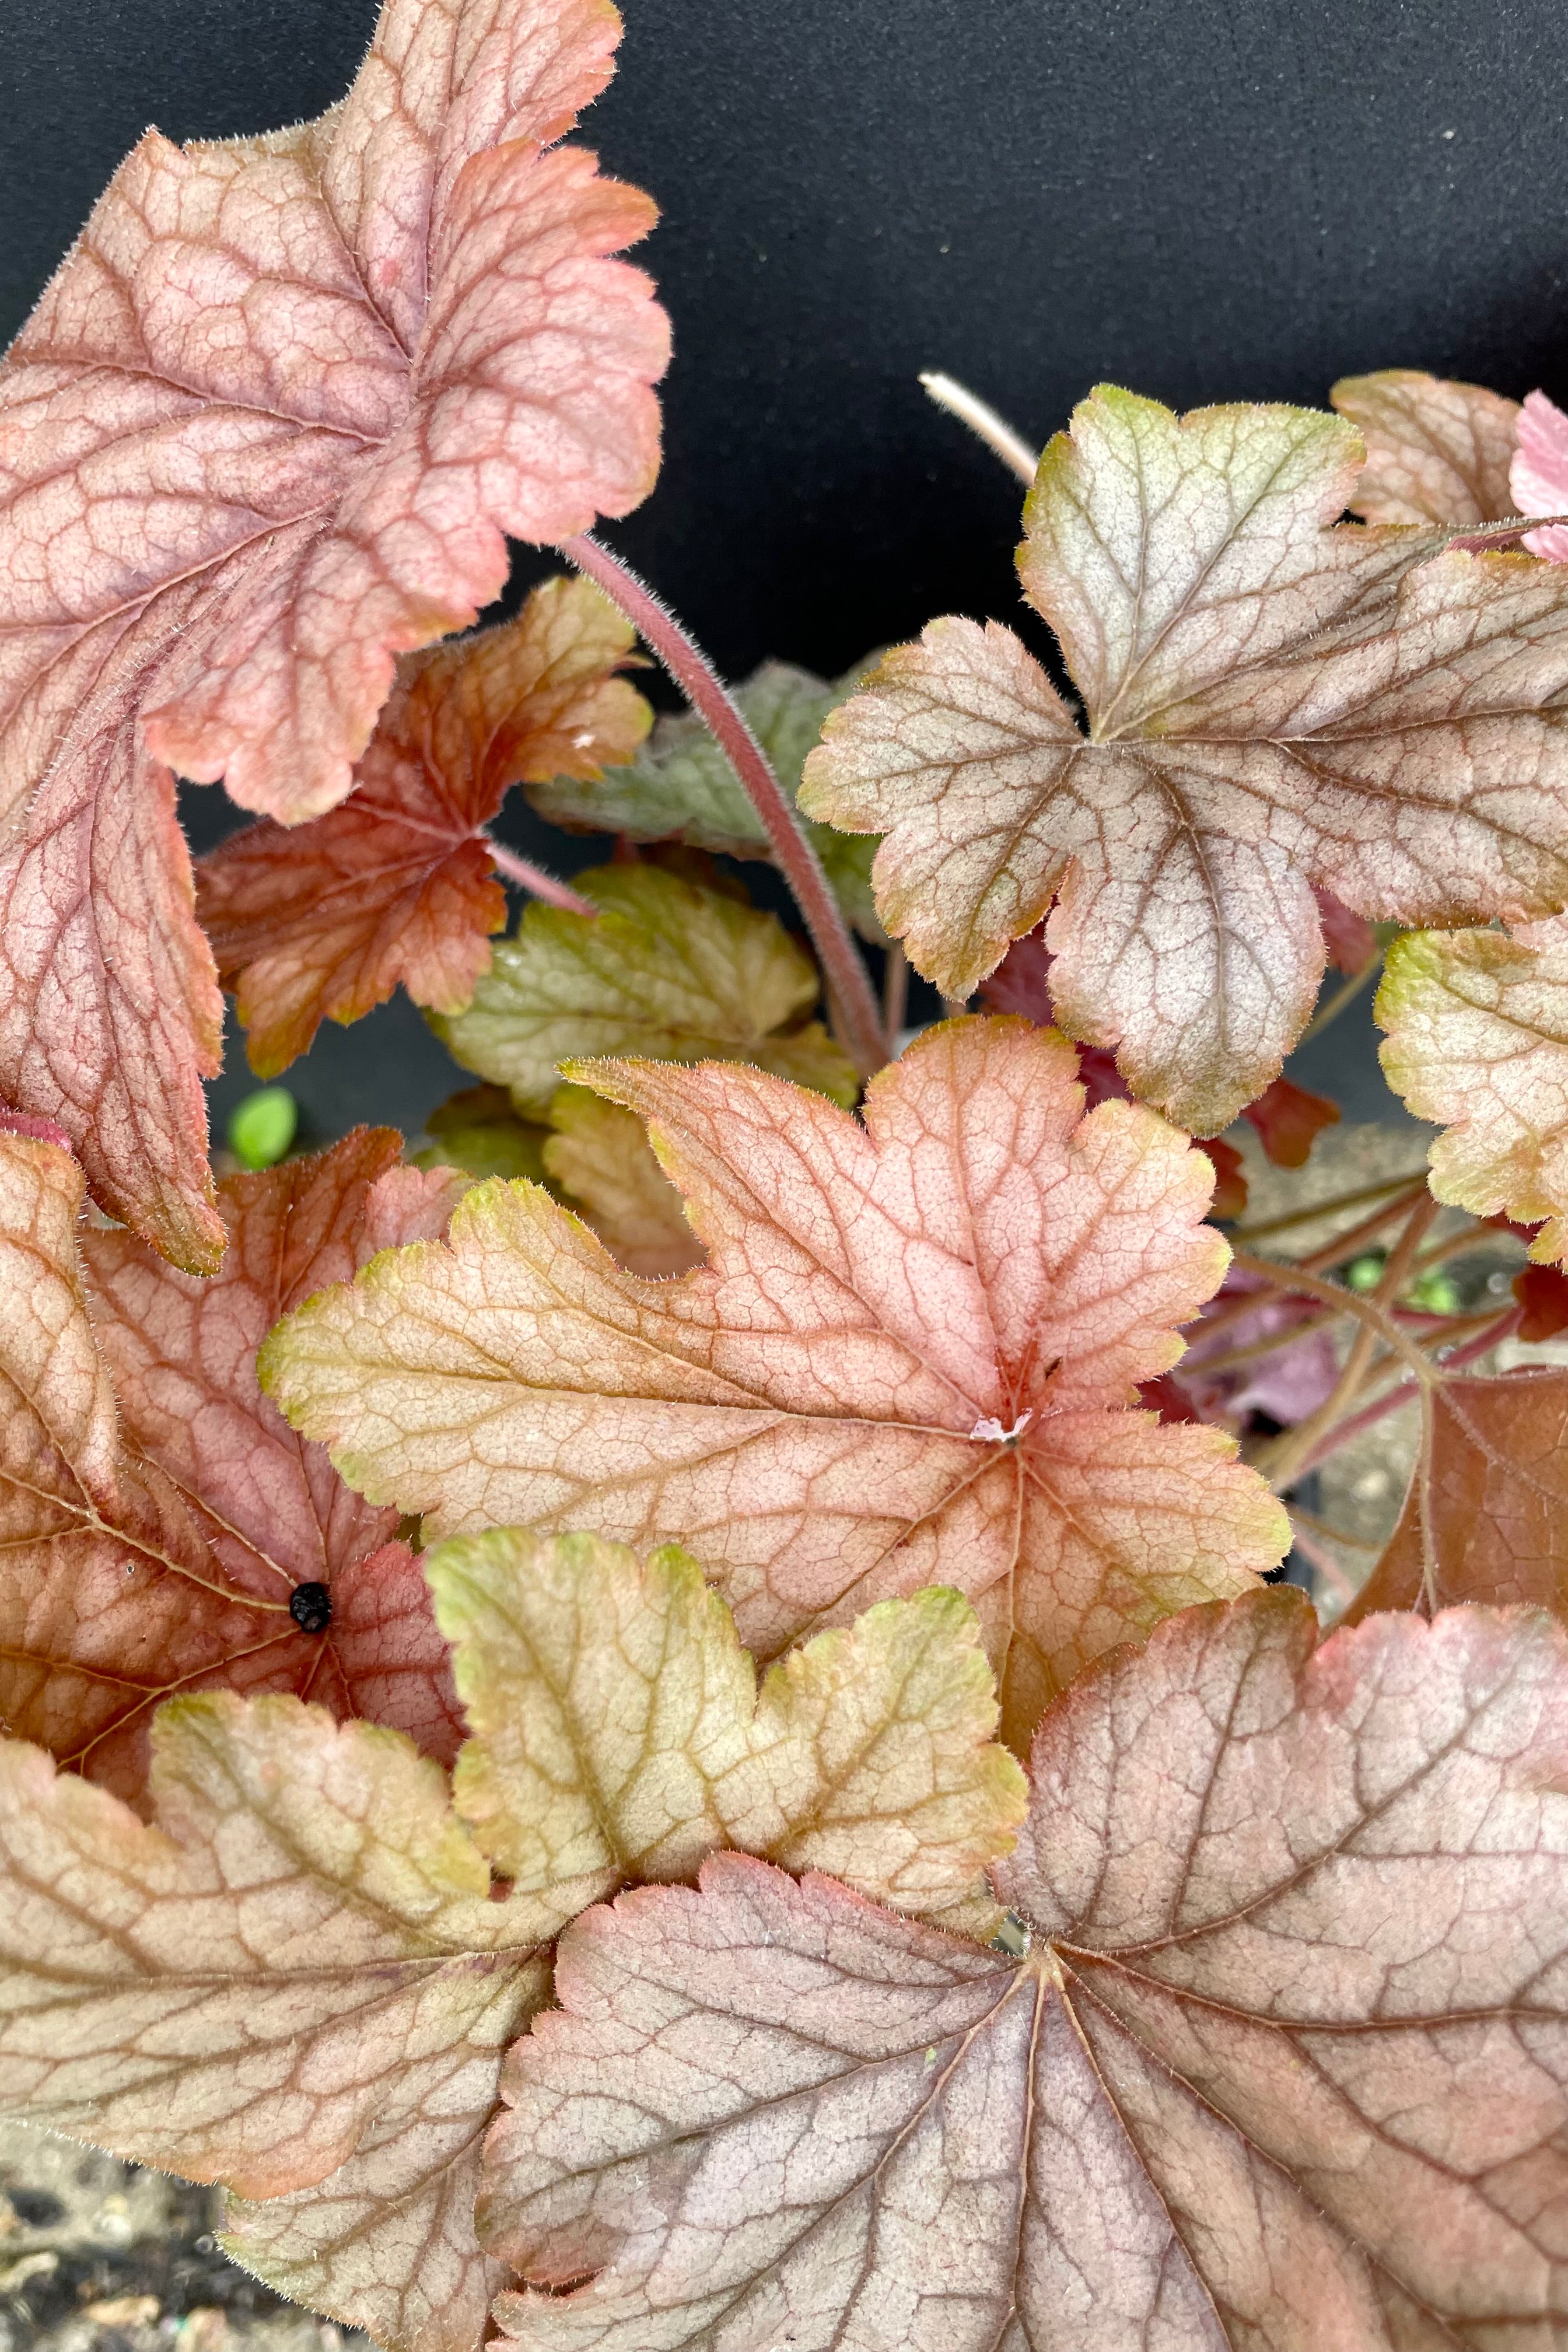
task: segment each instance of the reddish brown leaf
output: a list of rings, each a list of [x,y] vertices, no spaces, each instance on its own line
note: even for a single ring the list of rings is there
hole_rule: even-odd
[[[1258,1133],[1268,1158],[1276,1165],[1294,1169],[1305,1165],[1317,1134],[1326,1126],[1340,1122],[1340,1108],[1329,1098],[1302,1088],[1284,1077],[1273,1081],[1259,1098],[1244,1109],[1242,1116]]]
[[[1200,1141],[1196,1146],[1208,1158],[1215,1172],[1215,1187],[1209,1213],[1216,1221],[1223,1222],[1237,1218],[1246,1211],[1248,1196],[1248,1186],[1242,1155],[1236,1148],[1219,1137]]]
[[[1457,1602],[1531,1602],[1568,1617],[1568,1370],[1542,1367],[1489,1379],[1450,1375],[1432,1397],[1430,1433],[1394,1537],[1346,1617],[1356,1621],[1382,1609],[1439,1609]]]
[[[558,579],[537,588],[511,623],[404,659],[347,803],[300,829],[264,821],[227,841],[197,866],[197,908],[225,985],[236,989],[252,1067],[270,1077],[308,1048],[322,1017],[350,1024],[387,998],[401,982],[416,1003],[448,1014],[463,1008],[491,958],[487,938],[504,925],[507,906],[482,830],[514,782],[566,774],[596,778],[605,763],[627,758],[647,732],[651,713],[633,687],[613,674],[632,650],[633,631],[589,581]]]
[[[1313,893],[1330,961],[1347,977],[1363,971],[1378,953],[1378,939],[1374,928],[1321,886],[1314,886]]]
[[[241,804],[298,822],[343,798],[401,653],[468,624],[505,583],[505,534],[550,542],[637,504],[654,479],[666,325],[643,276],[607,257],[648,228],[652,207],[574,149],[549,149],[608,78],[619,22],[607,0],[387,0],[370,53],[347,100],[316,122],[258,139],[177,147],[150,131],[126,160],[0,371],[0,719],[12,825],[1,875],[0,1086],[20,1108],[56,1119],[71,1136],[99,1198],[184,1265],[210,1268],[224,1238],[206,1181],[197,1073],[214,1065],[220,1008],[209,961],[194,923],[168,771],[226,783]]]
[[[642,1116],[710,1262],[671,1281],[622,1274],[588,1234],[534,1185],[491,1182],[466,1196],[447,1244],[400,1251],[294,1312],[266,1342],[261,1374],[297,1427],[329,1444],[345,1475],[374,1499],[424,1514],[432,1537],[509,1524],[587,1529],[639,1542],[679,1534],[731,1601],[744,1641],[764,1657],[885,1596],[950,1582],[973,1598],[1001,1679],[1006,1736],[1022,1747],[1047,1698],[1091,1657],[1194,1600],[1244,1590],[1285,1548],[1281,1510],[1220,1431],[1167,1427],[1128,1409],[1134,1385],[1175,1361],[1183,1326],[1224,1276],[1226,1244],[1205,1223],[1211,1173],[1185,1139],[1143,1107],[1106,1102],[1085,1117],[1068,1042],[1021,1022],[970,1018],[930,1029],[870,1085],[863,1124],[817,1094],[739,1064],[596,1063],[574,1073]]]
[[[1525,1267],[1513,1278],[1512,1292],[1523,1312],[1518,1328],[1520,1338],[1531,1344],[1552,1339],[1568,1328],[1568,1279],[1559,1267],[1535,1265]]]
[[[699,1890],[641,1890],[584,1915],[561,1941],[556,1999],[510,2053],[479,2210],[481,2235],[528,2283],[497,2306],[511,2342],[534,2352],[716,2352],[734,2347],[927,2347],[941,2352],[1489,2352],[1559,2343],[1568,2327],[1561,2222],[1568,2190],[1568,1646],[1544,1617],[1456,1610],[1433,1625],[1386,1617],[1322,1645],[1305,1600],[1282,1591],[1188,1612],[1087,1674],[1047,1715],[1032,1749],[1033,1802],[1014,1857],[994,1872],[1016,1957],[902,1919],[817,1875],[799,1883],[741,1855],[709,1862]]]
[[[88,1231],[74,1234],[80,1172],[50,1146],[14,1140],[0,1145],[0,1355],[11,1396],[0,1451],[0,1714],[6,1727],[128,1796],[142,1788],[150,1710],[169,1693],[221,1685],[242,1691],[287,1690],[405,1729],[437,1755],[449,1756],[461,1732],[447,1659],[416,1561],[395,1537],[396,1514],[371,1508],[342,1484],[321,1448],[300,1443],[258,1390],[256,1348],[279,1313],[384,1247],[443,1231],[461,1181],[398,1167],[395,1134],[361,1130],[320,1158],[229,1181],[219,1195],[233,1242],[219,1276],[205,1281],[177,1272],[128,1232]],[[307,1631],[289,1612],[293,1592],[322,1585],[331,1612],[326,1631]]]

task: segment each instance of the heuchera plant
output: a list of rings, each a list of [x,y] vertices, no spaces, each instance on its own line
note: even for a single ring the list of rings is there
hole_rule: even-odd
[[[1527,1350],[1568,1324],[1568,418],[1405,371],[1342,383],[1329,409],[1169,410],[1108,386],[1037,457],[962,386],[930,381],[1028,482],[1019,578],[1061,657],[1052,671],[1002,622],[949,618],[833,682],[773,661],[735,690],[590,527],[650,490],[668,329],[645,278],[615,257],[653,214],[561,138],[609,75],[618,24],[608,0],[389,0],[354,89],[319,123],[226,146],[142,142],[0,369],[0,2105],[226,2192],[225,2244],[275,2288],[404,2352],[1521,2352],[1568,2337],[1568,1367]],[[199,1083],[216,1066],[223,985],[264,1076],[404,988],[470,1077],[408,1146],[386,1129],[215,1182]],[[1281,1067],[1380,968],[1390,1083],[1441,1134],[1425,1170],[1323,1196],[1311,1154],[1340,1110]],[[1398,1524],[1354,1577],[1306,1481],[1405,1405],[1420,1430]],[[515,785],[556,825],[616,836],[613,860],[563,884],[489,831]],[[222,783],[258,821],[190,867],[174,779]],[[560,549],[571,568],[483,631],[511,537]],[[1458,1302],[1443,1269],[1484,1242],[1525,1260],[1512,1290]],[[691,706],[656,721],[626,672],[640,637]],[[766,860],[791,886],[805,936],[751,901],[742,870]],[[1286,1206],[1244,1223],[1258,1155],[1304,1178]],[[954,1016],[908,1035],[910,964]]]

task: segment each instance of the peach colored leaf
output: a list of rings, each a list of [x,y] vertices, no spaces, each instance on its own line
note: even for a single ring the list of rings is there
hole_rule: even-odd
[[[510,1087],[518,1109],[534,1115],[548,1107],[563,1061],[586,1055],[634,1052],[683,1062],[716,1058],[752,1061],[851,1105],[859,1092],[856,1069],[818,1023],[802,1024],[820,992],[816,968],[774,917],[721,889],[706,887],[651,865],[611,865],[575,876],[574,887],[602,911],[593,918],[534,901],[523,908],[515,935],[499,945],[467,1008],[432,1024],[463,1066]]]
[[[1340,1122],[1341,1114],[1337,1104],[1283,1077],[1274,1080],[1257,1101],[1246,1107],[1242,1116],[1259,1136],[1267,1157],[1273,1164],[1292,1169],[1305,1165],[1316,1136],[1325,1126]]]
[[[1218,408],[1179,418],[1157,404],[1102,387],[1046,450],[1027,506],[1019,566],[1026,596],[1055,631],[1085,708],[1083,727],[1010,630],[948,618],[885,659],[864,690],[834,714],[806,767],[801,803],[811,815],[884,837],[873,871],[881,919],[946,993],[967,994],[1048,908],[1053,996],[1068,1034],[1116,1054],[1126,1082],[1195,1134],[1220,1130],[1274,1078],[1312,1008],[1325,958],[1314,883],[1358,912],[1406,923],[1543,915],[1568,903],[1568,759],[1552,705],[1568,685],[1568,581],[1524,556],[1446,550],[1443,533],[1335,523],[1353,488],[1363,446],[1342,419],[1284,408]]]
[[[560,1924],[620,1885],[689,1877],[705,1855],[728,1845],[796,1869],[821,1868],[898,1908],[936,1916],[970,1898],[979,1873],[1005,1851],[1025,1808],[1022,1773],[994,1739],[999,1714],[973,1612],[957,1592],[937,1589],[876,1606],[846,1630],[826,1632],[769,1670],[760,1687],[728,1608],[688,1554],[667,1545],[647,1559],[588,1534],[543,1538],[521,1529],[446,1541],[426,1555],[426,1570],[472,1733],[454,1768],[454,1802],[518,1900],[537,1892]]]
[[[680,1194],[658,1165],[641,1118],[581,1086],[562,1086],[552,1101],[550,1118],[553,1132],[542,1148],[543,1166],[553,1188],[601,1239],[618,1265],[635,1275],[656,1277],[682,1274],[702,1262],[704,1252],[685,1216]]]
[[[749,794],[721,748],[695,712],[662,714],[644,751],[609,775],[585,782],[565,773],[529,789],[528,797],[542,816],[570,830],[622,834],[642,843],[678,840],[702,850],[772,861],[772,845]],[[731,691],[787,797],[795,802],[805,757],[816,743],[828,713],[849,697],[875,664],[869,657],[833,684],[786,663],[767,661]],[[876,843],[840,833],[830,825],[807,821],[807,830],[846,917],[864,937],[884,944],[886,936],[876,914],[869,876]]]
[[[286,1689],[404,1728],[437,1755],[450,1757],[460,1733],[448,1663],[416,1561],[396,1537],[396,1513],[371,1508],[342,1484],[321,1449],[300,1441],[256,1386],[255,1350],[279,1312],[384,1247],[443,1231],[457,1191],[450,1178],[397,1168],[398,1138],[387,1131],[355,1133],[321,1158],[230,1180],[220,1195],[233,1239],[221,1275],[206,1282],[178,1273],[127,1232],[76,1229],[81,1173],[47,1144],[0,1140],[0,1364],[6,1390],[0,1432],[0,1720],[130,1798],[142,1792],[150,1712],[171,1691],[219,1684],[247,1690]],[[320,1588],[331,1617],[324,1627],[296,1622],[289,1602]]]
[[[1219,1284],[1228,1252],[1204,1220],[1212,1171],[1186,1141],[1144,1108],[1109,1102],[1084,1118],[1072,1049],[1058,1035],[1008,1020],[969,1019],[929,1030],[871,1084],[864,1125],[816,1096],[737,1064],[580,1066],[578,1076],[643,1114],[710,1262],[677,1280],[652,1284],[618,1272],[583,1228],[530,1185],[481,1185],[456,1211],[449,1242],[391,1255],[289,1317],[262,1350],[261,1378],[299,1430],[328,1444],[343,1475],[374,1501],[427,1514],[433,1536],[510,1522],[686,1543],[733,1606],[742,1638],[763,1658],[879,1599],[942,1580],[973,1599],[1002,1677],[1005,1736],[1020,1746],[1048,1697],[1091,1657],[1195,1599],[1241,1591],[1285,1549],[1281,1509],[1218,1431],[1168,1427],[1128,1407],[1134,1384],[1176,1361],[1179,1328]]]
[[[1422,1458],[1392,1539],[1346,1615],[1352,1622],[1379,1610],[1418,1608],[1428,1611],[1458,1603],[1528,1602],[1568,1618],[1568,1370],[1540,1366],[1494,1378],[1447,1375],[1434,1391]]]
[[[650,225],[647,199],[597,175],[590,155],[551,146],[608,78],[619,22],[607,0],[390,0],[349,98],[318,121],[261,138],[177,147],[150,131],[124,163],[0,370],[0,732],[10,793],[1,882],[0,1089],[69,1132],[100,1200],[192,1268],[210,1269],[223,1239],[207,1191],[197,1076],[216,1060],[219,1002],[189,906],[189,870],[174,824],[170,771],[226,784],[241,804],[297,823],[342,800],[392,680],[395,656],[469,623],[506,579],[505,532],[547,542],[637,504],[654,479],[666,323],[642,275],[608,257]]]
[[[733,2345],[940,2347],[942,2352],[1160,2347],[1171,2352],[1363,2352],[1548,2343],[1568,2329],[1557,2218],[1568,2190],[1568,1649],[1542,1616],[1456,1611],[1434,1624],[1387,1617],[1323,1644],[1304,1599],[1283,1591],[1183,1613],[1140,1651],[1106,1660],[1054,1706],[1033,1747],[1033,1804],[1016,1854],[994,1875],[1027,1948],[1021,1961],[891,1915],[820,1876],[800,1884],[742,1857],[709,1862],[699,1891],[644,1890],[584,1916],[560,1947],[557,2000],[508,2054],[505,2115],[486,2145],[480,2236],[529,2283],[497,2305],[510,2341],[531,2352],[705,2352]]]
[[[634,632],[589,581],[558,579],[539,586],[512,622],[404,659],[347,803],[300,829],[264,821],[226,842],[197,866],[197,908],[225,985],[235,988],[252,1067],[270,1077],[308,1048],[323,1017],[347,1024],[386,999],[400,982],[416,1003],[449,1013],[465,1006],[489,961],[489,934],[503,927],[507,906],[482,830],[516,781],[564,770],[588,775],[637,749],[652,716],[636,689],[613,673],[633,650]]]
[[[1561,515],[1568,507],[1568,416],[1540,391],[1529,394],[1519,415],[1518,446],[1510,475],[1510,491],[1515,509],[1521,514]],[[1534,554],[1554,562],[1568,561],[1568,528],[1560,524],[1527,534],[1524,543]]]
[[[0,1744],[0,2095],[6,2108],[142,2161],[265,2199],[327,2185],[320,2212],[307,2196],[239,2213],[237,2249],[257,2267],[411,2352],[475,2352],[500,2273],[471,2241],[479,2136],[493,2111],[500,2052],[549,1988],[548,1960],[528,1941],[522,1906],[491,1899],[489,1865],[449,1805],[445,1774],[396,1733],[331,1717],[291,1698],[209,1694],[163,1707],[154,1731],[153,1825],[20,1743]],[[342,2227],[345,2210],[359,2209],[358,2236]]]
[[[1362,433],[1368,458],[1351,503],[1369,524],[1475,524],[1504,520],[1519,513],[1509,482],[1521,413],[1517,403],[1478,386],[1435,377],[1416,370],[1393,369],[1336,382],[1331,394],[1331,405]]]
[[[1499,1213],[1542,1228],[1528,1244],[1531,1259],[1546,1263],[1568,1255],[1568,925],[1531,926],[1517,940],[1496,931],[1411,934],[1394,942],[1375,1003],[1376,1018],[1387,1034],[1380,1055],[1389,1085],[1415,1115],[1446,1129],[1431,1148],[1431,1187],[1437,1199],[1484,1216]]]

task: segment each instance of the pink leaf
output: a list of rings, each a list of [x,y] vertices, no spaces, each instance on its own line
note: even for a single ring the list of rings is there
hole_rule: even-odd
[[[1529,394],[1520,412],[1517,450],[1510,471],[1510,486],[1519,512],[1525,514],[1559,514],[1568,511],[1568,417],[1542,392]],[[1533,554],[1555,562],[1568,561],[1568,526],[1558,526],[1528,533],[1523,543]]]
[[[607,79],[619,22],[605,0],[387,0],[370,55],[344,105],[313,123],[259,139],[176,147],[151,131],[125,161],[0,372],[0,732],[12,793],[13,842],[0,868],[0,1085],[20,1108],[55,1119],[72,1138],[99,1198],[182,1265],[210,1271],[224,1239],[206,1175],[198,1075],[216,1066],[220,1007],[210,961],[191,918],[189,869],[174,823],[169,770],[226,785],[240,803],[298,823],[343,798],[401,653],[468,624],[506,579],[505,534],[551,541],[637,504],[658,468],[657,380],[668,354],[667,325],[644,276],[608,257],[649,227],[653,208],[639,192],[598,179],[590,155],[548,147]]]

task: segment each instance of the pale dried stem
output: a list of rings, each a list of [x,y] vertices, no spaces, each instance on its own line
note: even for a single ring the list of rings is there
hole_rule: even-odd
[[[759,741],[704,654],[666,605],[640,578],[602,544],[587,534],[561,542],[561,551],[609,595],[663,663],[731,762],[766,832],[775,857],[793,891],[822,965],[830,1001],[837,1007],[846,1047],[863,1076],[872,1076],[890,1056],[871,982],[808,835],[774,775]]]
[[[1361,971],[1346,979],[1308,1024],[1298,1043],[1303,1045],[1324,1031],[1352,1003],[1381,969],[1382,958],[1380,954],[1373,958]]]
[[[1286,1489],[1300,1474],[1318,1438],[1353,1404],[1373,1366],[1379,1343],[1397,1354],[1423,1379],[1434,1378],[1430,1366],[1395,1325],[1388,1310],[1408,1279],[1411,1264],[1421,1240],[1438,1211],[1438,1204],[1424,1192],[1410,1211],[1406,1224],[1389,1257],[1374,1291],[1365,1297],[1307,1276],[1293,1286],[1331,1304],[1342,1300],[1338,1312],[1356,1314],[1361,1322],[1334,1387],[1325,1402],[1276,1441],[1258,1461],[1277,1490]]]
[[[1253,1225],[1235,1227],[1230,1236],[1233,1243],[1243,1244],[1268,1238],[1293,1226],[1309,1223],[1389,1194],[1405,1192],[1413,1195],[1427,1189],[1426,1171],[1422,1170],[1303,1206]],[[1377,1223],[1384,1222],[1403,1206],[1403,1202],[1393,1199],[1378,1215]],[[1338,1236],[1326,1247],[1341,1253],[1351,1244],[1352,1235]]]
[[[931,400],[971,429],[1026,485],[1032,487],[1039,461],[1037,453],[995,410],[960,382],[941,371],[922,371],[919,381]]]
[[[1389,1202],[1346,1233],[1297,1263],[1301,1270],[1310,1273],[1321,1271],[1351,1257],[1395,1216],[1405,1213],[1412,1202],[1410,1194]],[[1216,1335],[1251,1312],[1259,1302],[1256,1293],[1233,1294],[1217,1310],[1188,1327],[1198,1339]],[[1426,1186],[1423,1179],[1419,1194],[1425,1194]]]
[[[499,873],[533,897],[562,908],[588,917],[596,917],[598,911],[592,902],[547,872],[509,849],[486,832],[480,835]]]
[[[1342,1611],[1355,1598],[1356,1588],[1324,1546],[1317,1540],[1298,1514],[1292,1511],[1289,1515],[1293,1547],[1301,1553],[1330,1590],[1331,1596]]]
[[[1416,1382],[1401,1381],[1329,1432],[1300,1467],[1300,1475],[1305,1475],[1369,1427],[1413,1400],[1421,1391]],[[1468,1341],[1457,1348],[1442,1367],[1438,1380],[1490,1352],[1516,1331],[1523,1311],[1516,1307],[1502,1314]]]

